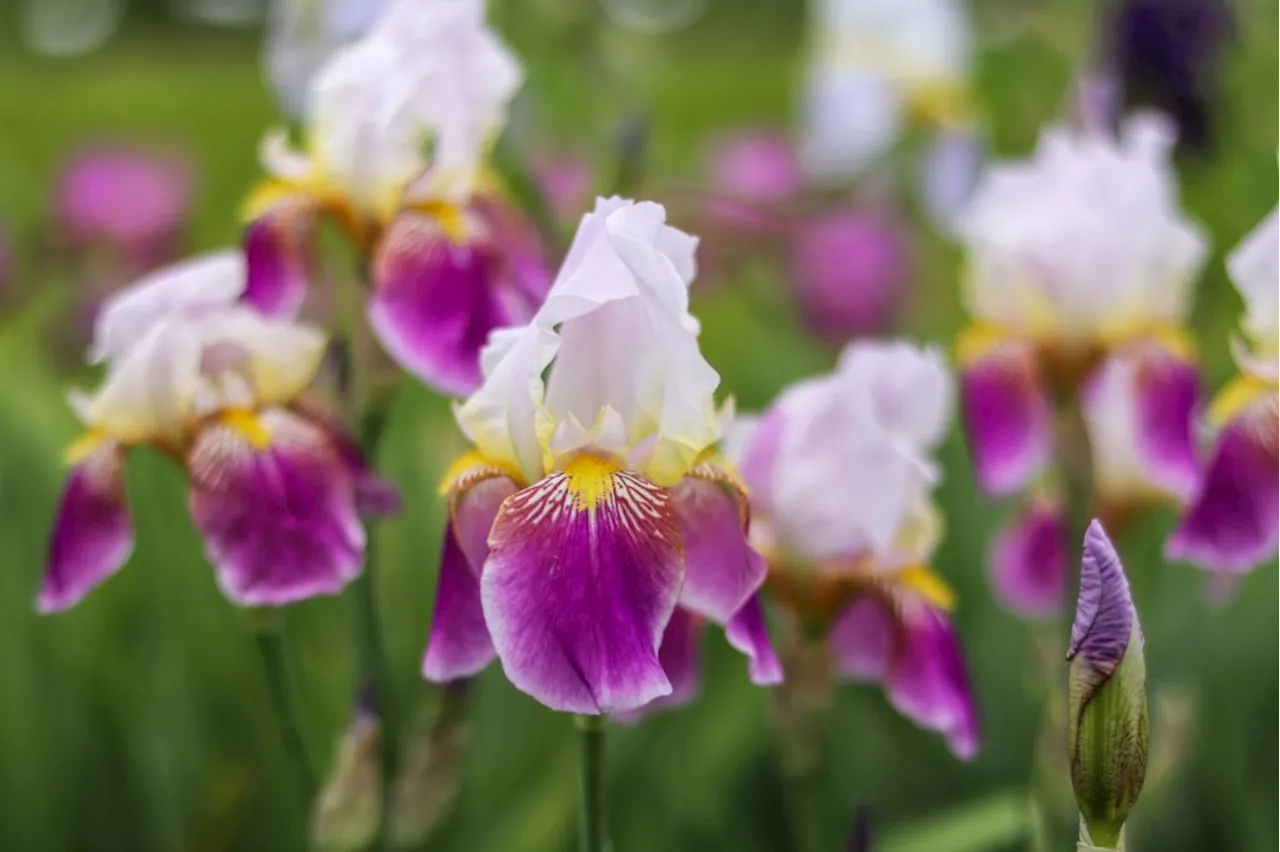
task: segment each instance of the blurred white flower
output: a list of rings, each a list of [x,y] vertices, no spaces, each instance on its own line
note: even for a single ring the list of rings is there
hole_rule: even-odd
[[[339,49],[351,43],[365,32],[384,5],[384,0],[272,0],[264,53],[264,64],[268,78],[286,112],[295,120],[301,120],[304,114],[309,86],[318,69]]]

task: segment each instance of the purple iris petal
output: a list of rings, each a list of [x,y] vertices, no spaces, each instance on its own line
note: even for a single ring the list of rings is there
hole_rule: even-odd
[[[247,226],[243,239],[243,248],[247,265],[247,281],[242,300],[269,316],[293,317],[300,309],[310,283],[316,214],[316,204],[308,197],[299,196],[280,199]]]
[[[713,464],[696,465],[676,486],[670,489],[671,502],[686,555],[686,576],[680,599],[681,605],[721,624],[726,623],[760,587],[768,571],[763,559],[748,543],[746,533],[748,514],[746,496],[728,473]]]
[[[963,761],[975,756],[978,745],[977,719],[959,642],[944,613],[902,590],[895,590],[896,604],[864,596],[855,600],[838,619],[829,637],[837,672],[854,680],[881,680],[891,704],[918,725],[942,733],[953,753]]]
[[[652,711],[680,706],[690,703],[697,695],[700,685],[700,648],[704,625],[702,619],[694,613],[677,607],[667,625],[659,651],[659,658],[671,684],[671,692],[667,695],[658,697],[640,709],[613,714],[612,718],[626,724],[637,723]]]
[[[762,606],[758,596],[752,595],[728,621],[725,628],[726,638],[733,647],[749,657],[749,677],[755,685],[773,685],[783,682],[783,671],[769,635]]]
[[[1032,619],[1051,617],[1061,612],[1065,601],[1067,581],[1067,536],[1066,519],[1059,505],[1054,501],[1046,499],[1033,499],[1024,510],[1015,515],[995,537],[989,558],[990,581],[997,597],[1006,608],[1023,618]]]
[[[1068,661],[1081,654],[1099,684],[1110,676],[1125,654],[1136,619],[1136,615],[1125,575],[1119,557],[1101,524],[1094,519],[1085,533],[1079,595],[1067,656]]]
[[[761,201],[775,202],[789,199],[801,190],[803,181],[801,171],[790,144],[784,136],[767,130],[741,131],[716,142],[710,153],[709,171],[711,186],[715,191],[737,197]]]
[[[134,532],[125,496],[123,477],[123,452],[116,442],[105,442],[70,472],[62,493],[52,529],[47,567],[36,607],[42,612],[59,611],[73,606],[90,591],[118,571],[127,559],[134,545]]]
[[[962,410],[969,447],[979,485],[989,495],[1005,495],[1021,489],[1047,460],[1051,448],[1052,422],[1049,402],[1038,384],[1033,354],[1028,346],[1006,342],[967,365],[962,372]]]
[[[490,554],[482,572],[481,587],[485,616],[505,672],[515,686],[554,710],[590,714],[634,710],[673,690],[657,654],[662,635],[676,605],[685,570],[682,549],[667,491],[628,471],[585,473],[586,484],[579,483],[571,466],[564,472],[556,473],[513,495],[503,504],[489,536]],[[579,459],[583,464],[596,464],[595,459]]]
[[[269,438],[267,446],[258,447],[239,430],[221,422],[206,426],[197,436],[186,461],[191,480],[190,511],[226,594],[237,603],[252,606],[282,605],[319,594],[336,594],[362,570],[365,535],[357,514],[352,476],[322,428],[282,409],[263,412],[259,424]]]
[[[1278,453],[1277,421],[1280,399],[1272,394],[1261,396],[1225,425],[1216,442],[1199,487],[1183,517],[1165,545],[1166,558],[1190,561],[1212,570],[1245,572],[1275,555],[1277,549],[1278,515],[1280,508],[1280,484],[1277,473]]]
[[[513,216],[492,203],[474,209],[484,224],[481,234],[461,240],[451,234],[437,217],[412,211],[398,217],[382,240],[373,264],[375,291],[368,308],[369,320],[385,348],[403,367],[444,393],[463,395],[477,388],[481,379],[479,355],[492,330],[528,320],[551,283],[540,248]]]
[[[398,515],[402,507],[401,493],[396,485],[380,476],[373,470],[361,449],[339,421],[319,407],[298,401],[291,406],[300,416],[323,429],[329,442],[346,466],[352,477],[357,508],[362,517],[384,518]]]
[[[1158,347],[1151,347],[1139,363],[1137,376],[1139,449],[1152,472],[1152,479],[1176,494],[1189,494],[1197,479],[1196,441],[1193,432],[1193,419],[1200,405],[1201,389],[1199,374],[1194,365]]]
[[[495,652],[484,618],[480,588],[480,574],[488,553],[487,539],[494,520],[503,501],[517,490],[513,481],[493,469],[479,468],[467,473],[454,488],[450,501],[450,522],[445,534],[431,631],[423,661],[423,674],[427,679],[440,682],[472,676],[492,662]]]
[[[481,606],[479,574],[471,566],[462,550],[452,524],[445,530],[431,631],[422,665],[423,676],[429,680],[443,682],[472,676],[482,670],[493,660],[495,653]]]

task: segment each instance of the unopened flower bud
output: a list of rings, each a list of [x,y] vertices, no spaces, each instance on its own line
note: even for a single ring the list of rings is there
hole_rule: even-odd
[[[464,680],[447,684],[433,719],[422,721],[410,737],[409,749],[403,770],[397,779],[393,791],[390,830],[391,836],[397,847],[408,848],[419,846],[451,808],[457,789],[458,773],[468,740],[468,682]]]
[[[1085,537],[1079,598],[1069,646],[1069,750],[1073,787],[1087,840],[1096,848],[1115,848],[1121,840],[1123,825],[1142,788],[1148,759],[1148,719],[1142,633],[1120,560],[1100,522],[1092,521]]]
[[[376,838],[380,825],[381,791],[382,785],[380,763],[381,739],[381,722],[363,700],[340,743],[333,770],[317,801],[312,822],[312,839],[316,848],[328,852],[353,852],[369,847]]]

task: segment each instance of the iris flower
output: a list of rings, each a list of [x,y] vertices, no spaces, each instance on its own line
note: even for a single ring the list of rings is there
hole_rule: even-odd
[[[949,227],[957,208],[971,189],[980,168],[983,154],[970,88],[974,62],[974,37],[965,4],[956,0],[822,0],[813,6],[813,33],[802,103],[802,116],[799,154],[807,179],[818,184],[842,184],[857,178],[890,152],[912,120],[938,130],[919,166],[922,201],[938,222]]]
[[[941,732],[958,758],[971,759],[978,747],[977,721],[960,644],[948,617],[955,598],[942,579],[927,566],[941,535],[941,519],[929,495],[941,474],[931,454],[946,433],[952,410],[952,380],[938,353],[903,342],[849,344],[834,373],[794,384],[759,418],[739,418],[729,450],[750,490],[752,510],[751,541],[767,560],[769,597],[800,618],[805,628],[825,634],[836,672],[847,679],[881,681],[892,705],[918,725]]]
[[[245,264],[237,252],[208,255],[156,272],[109,300],[100,316],[89,358],[106,366],[106,376],[93,395],[73,395],[72,404],[87,430],[67,451],[71,470],[63,490],[52,532],[48,563],[37,607],[46,612],[68,608],[124,565],[135,540],[123,482],[125,455],[145,445],[166,455],[186,472],[190,485],[189,510],[225,594],[237,603],[256,606],[284,604],[314,595],[336,593],[362,570],[365,536],[357,511],[390,508],[396,494],[368,470],[353,443],[328,417],[301,397],[320,365],[326,340],[319,330],[289,320],[265,317],[239,301],[245,285]]]
[[[1280,220],[1274,210],[1228,258],[1228,270],[1246,305],[1243,326],[1248,343],[1237,342],[1233,349],[1240,373],[1218,396],[1208,411],[1209,426],[1216,436],[1203,474],[1181,521],[1165,547],[1169,558],[1188,560],[1215,570],[1242,574],[1275,555],[1277,547],[1277,516],[1280,511],[1280,485],[1277,480],[1278,445],[1280,333],[1278,327],[1280,276]]]
[[[602,198],[584,219],[546,302],[528,325],[496,332],[483,353],[484,383],[455,410],[458,423],[475,448],[456,461],[442,485],[450,506],[433,622],[423,668],[426,678],[443,682],[476,674],[497,657],[512,684],[554,710],[586,714],[630,712],[660,698],[680,697],[692,679],[691,637],[703,619],[725,625],[731,642],[749,655],[755,681],[774,682],[780,675],[755,595],[767,568],[746,541],[747,502],[737,477],[716,454],[722,423],[712,398],[720,378],[698,351],[697,322],[688,312],[688,287],[694,275],[695,239],[667,225],[661,205]]]
[[[1062,506],[1050,463],[1055,453],[1055,417],[1078,404],[1089,436],[1098,511],[1113,528],[1132,513],[1158,503],[1186,499],[1197,485],[1197,464],[1191,424],[1200,398],[1199,378],[1185,324],[1208,244],[1202,230],[1180,213],[1169,157],[1174,135],[1165,121],[1153,115],[1135,115],[1125,120],[1118,138],[1094,126],[1078,132],[1056,127],[1045,132],[1032,159],[994,167],[980,185],[958,225],[969,259],[965,298],[973,324],[958,341],[966,431],[979,485],[990,495],[1009,495],[1035,485],[1037,510],[1021,515],[996,549],[992,571],[1014,609],[1030,616],[1060,609],[1063,581],[1029,575],[1045,569],[1046,561],[1031,558],[1035,536],[1027,525],[1044,523],[1043,509]],[[1066,557],[1052,561],[1054,571],[1065,571]],[[1056,589],[1053,601],[1042,593]]]
[[[491,329],[527,321],[551,282],[543,253],[532,226],[508,203],[486,165],[488,151],[505,122],[506,107],[521,81],[521,67],[485,23],[482,0],[442,0],[430,3],[392,1],[363,38],[336,53],[314,77],[306,110],[306,152],[294,150],[279,131],[264,138],[262,160],[271,177],[250,194],[244,248],[249,265],[248,301],[270,314],[290,314],[302,300],[310,277],[315,224],[321,214],[335,221],[367,260],[373,286],[367,317],[386,350],[400,365],[443,392],[465,394],[480,382],[478,355]]]

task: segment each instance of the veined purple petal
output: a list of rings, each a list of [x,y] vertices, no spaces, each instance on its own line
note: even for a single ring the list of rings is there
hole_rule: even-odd
[[[1209,569],[1241,573],[1274,556],[1277,550],[1280,489],[1277,472],[1280,399],[1272,394],[1261,396],[1225,425],[1215,444],[1198,489],[1179,524],[1165,544],[1166,558],[1190,561]]]
[[[700,686],[700,648],[703,631],[703,620],[697,615],[678,606],[673,613],[664,632],[658,657],[671,684],[671,692],[667,695],[658,697],[640,709],[613,714],[612,718],[625,724],[637,723],[652,711],[686,705],[696,697]]]
[[[887,600],[865,595],[856,599],[836,621],[829,639],[837,672],[852,680],[882,680],[888,698],[895,708],[920,726],[943,734],[956,757],[967,761],[975,755],[978,747],[978,725],[966,670],[958,640],[944,613],[907,591],[895,588]]]
[[[725,628],[726,639],[736,649],[749,657],[749,677],[755,685],[774,685],[783,682],[783,671],[769,635],[762,606],[758,596],[752,595],[728,621]]]
[[[975,757],[978,747],[978,726],[966,669],[958,638],[943,612],[925,604],[904,607],[903,617],[906,633],[901,651],[895,658],[888,678],[887,691],[890,701],[898,710],[921,726],[940,732],[957,758],[967,761]]]
[[[1085,383],[1081,396],[1094,457],[1095,487],[1108,503],[1141,503],[1155,496],[1166,495],[1185,500],[1194,489],[1198,478],[1193,420],[1200,403],[1200,383],[1196,367],[1158,343],[1150,341],[1125,346],[1103,361]]]
[[[480,574],[488,553],[487,538],[501,503],[517,490],[515,483],[495,468],[478,466],[465,472],[454,485],[450,497],[450,521],[444,537],[432,626],[423,662],[423,674],[428,680],[443,682],[471,676],[486,668],[496,654],[484,617],[480,588]]]
[[[584,454],[566,467],[505,500],[489,536],[490,554],[482,573],[481,590],[486,619],[505,672],[513,684],[550,708],[566,712],[593,714],[633,710],[673,691],[657,652],[678,597],[684,574],[684,556],[667,492],[640,476],[619,469],[606,459]]]
[[[244,423],[224,420],[211,422],[199,432],[186,461],[191,480],[190,511],[225,594],[239,604],[251,606],[282,605],[316,595],[337,593],[362,570],[365,534],[358,517],[352,475],[322,428],[284,409],[271,409]]]
[[[508,314],[496,297],[490,258],[478,243],[454,241],[435,217],[419,213],[404,213],[394,221],[381,242],[373,266],[375,290],[368,307],[368,319],[386,350],[400,365],[440,391],[461,396],[475,389],[481,381],[479,353],[492,329],[510,324]]]
[[[1103,679],[1109,676],[1120,662],[1128,645],[1136,616],[1127,581],[1119,557],[1101,524],[1094,520],[1086,531],[1078,602],[1067,655],[1068,661],[1082,653],[1092,670]]]
[[[395,484],[377,474],[356,442],[337,419],[320,407],[298,400],[289,407],[305,419],[324,430],[329,441],[352,475],[357,508],[362,517],[384,518],[398,515],[402,507],[401,491]]]
[[[242,241],[247,264],[247,281],[242,300],[269,316],[293,316],[300,309],[310,281],[314,235],[317,207],[312,199],[300,195],[281,199],[273,204],[247,227]]]
[[[994,539],[989,558],[990,581],[998,600],[1009,610],[1022,618],[1035,619],[1051,617],[1061,612],[1065,602],[1068,568],[1066,519],[1058,502],[1050,499],[1033,499],[1025,508],[1014,515]]]
[[[430,681],[444,682],[472,676],[487,667],[495,655],[481,604],[479,573],[472,568],[463,552],[453,525],[449,524],[445,530],[431,631],[422,665],[423,676]]]
[[[726,623],[760,587],[768,571],[763,559],[747,542],[749,515],[746,495],[730,473],[717,465],[704,463],[693,467],[681,481],[670,489],[671,502],[686,555],[686,576],[680,599],[681,605],[721,624]]]
[[[962,372],[962,410],[968,442],[979,486],[990,495],[1005,495],[1021,489],[1044,464],[1051,450],[1052,424],[1050,405],[1038,382],[1033,353],[1029,347],[1010,342],[1000,345],[965,366]]]
[[[116,441],[104,441],[70,471],[61,495],[51,534],[48,561],[37,603],[38,610],[45,613],[63,610],[73,606],[90,591],[118,571],[127,559],[134,545],[134,533],[124,489],[123,474],[124,451]]]
[[[551,287],[555,274],[541,237],[534,225],[517,208],[495,195],[478,195],[472,198],[469,208],[484,225],[497,269],[495,279],[501,283],[507,297],[506,303],[512,315],[512,321],[517,324],[527,322],[541,305]]]

